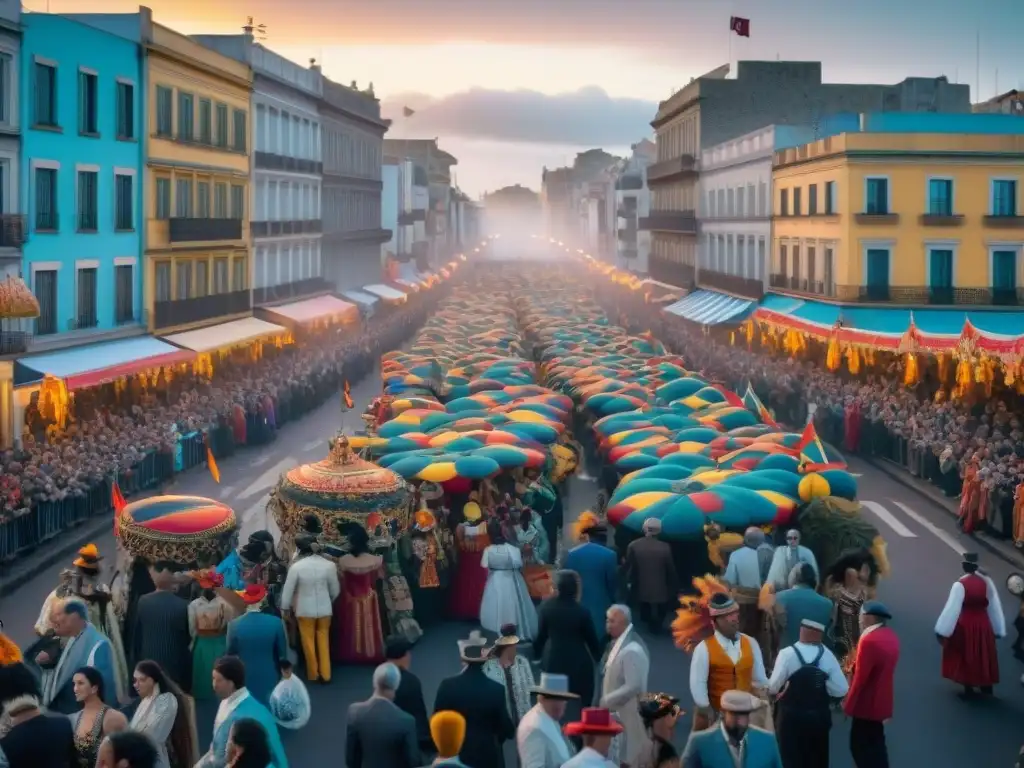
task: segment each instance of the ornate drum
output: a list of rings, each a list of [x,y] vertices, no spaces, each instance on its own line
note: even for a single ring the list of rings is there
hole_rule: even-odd
[[[410,518],[410,489],[404,480],[395,473],[356,456],[350,449],[348,439],[342,435],[334,441],[328,457],[322,461],[297,467],[284,474],[275,491],[271,504],[275,520],[281,532],[283,548],[290,551],[295,535],[302,530],[305,516],[311,514],[320,519],[327,540],[340,540],[339,525],[348,522],[360,524],[371,533],[381,519],[396,518],[401,529],[408,526]]]
[[[157,496],[136,501],[126,506],[118,520],[119,538],[122,546],[133,556],[146,558],[151,561],[164,560],[188,566],[202,560],[217,562],[231,546],[231,539],[238,525],[234,511],[227,505],[208,498],[192,496]]]

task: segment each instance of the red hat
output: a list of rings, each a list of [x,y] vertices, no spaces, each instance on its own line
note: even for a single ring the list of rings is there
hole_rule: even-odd
[[[257,584],[248,584],[243,591],[236,592],[247,605],[255,605],[261,603],[266,599],[267,593],[267,587]]]
[[[199,574],[197,582],[201,589],[213,589],[217,587],[222,587],[224,583],[223,575],[214,571],[206,571]]]
[[[610,711],[605,708],[583,708],[580,722],[568,723],[564,728],[564,733],[569,736],[594,735],[608,735],[613,736],[623,732],[624,728],[621,724],[612,719]]]

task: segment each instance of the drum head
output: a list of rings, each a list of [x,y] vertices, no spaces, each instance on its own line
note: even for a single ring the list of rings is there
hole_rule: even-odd
[[[1017,597],[1024,596],[1024,576],[1017,573],[1012,573],[1007,579],[1006,584],[1007,588],[1011,594]]]

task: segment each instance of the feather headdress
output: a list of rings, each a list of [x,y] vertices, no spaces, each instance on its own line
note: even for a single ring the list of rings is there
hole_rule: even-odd
[[[0,666],[6,666],[16,664],[23,661],[23,656],[20,648],[3,630],[3,625],[0,621]]]
[[[699,594],[679,597],[680,606],[671,625],[674,640],[677,647],[687,652],[692,652],[695,647],[713,634],[714,626],[712,621],[711,602],[716,595],[729,596],[729,589],[714,576],[709,574],[702,578],[696,576],[692,582]]]

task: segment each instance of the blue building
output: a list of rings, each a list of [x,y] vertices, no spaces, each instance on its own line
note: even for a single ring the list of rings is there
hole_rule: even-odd
[[[32,349],[50,349],[142,333],[142,306],[143,156],[145,119],[142,59],[135,43],[59,15],[24,14],[21,53],[21,118],[23,141],[20,190],[29,234],[23,249],[24,276],[41,305]]]

